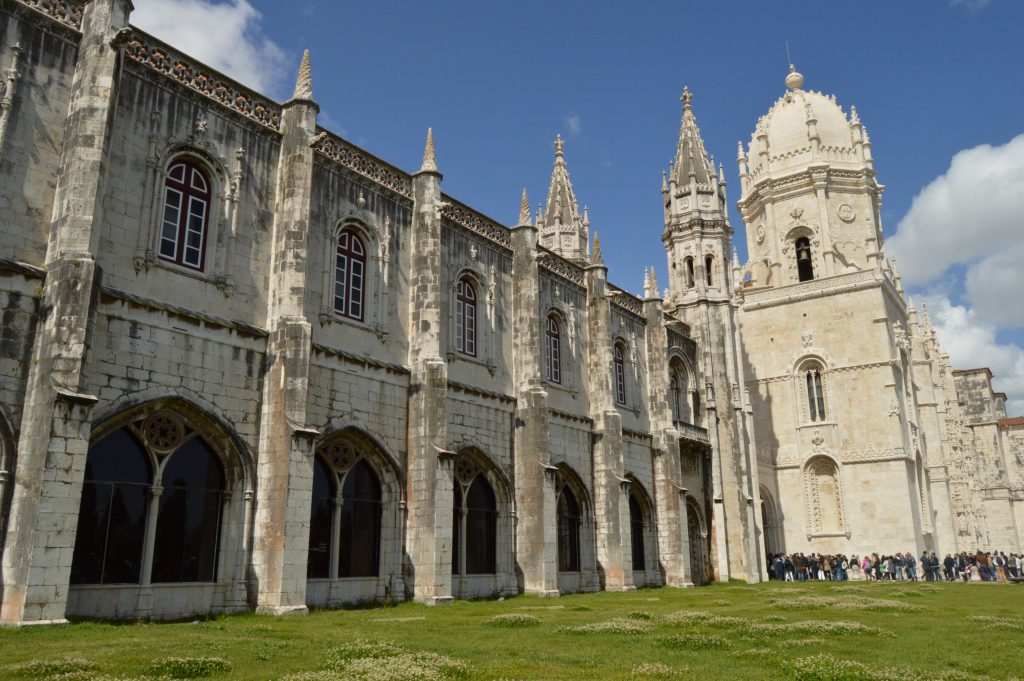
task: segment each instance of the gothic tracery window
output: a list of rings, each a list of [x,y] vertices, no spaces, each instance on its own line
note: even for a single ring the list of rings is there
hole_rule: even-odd
[[[159,256],[162,260],[200,271],[204,268],[211,194],[211,186],[207,176],[197,163],[189,159],[178,159],[171,164],[167,171],[164,184],[164,198],[160,229]]]
[[[346,475],[342,487],[342,502],[339,535],[339,555],[338,576],[342,578],[377,576],[379,572],[382,502],[381,486],[376,474],[364,458],[358,462]]]
[[[477,312],[476,293],[472,283],[468,277],[461,277],[458,282],[456,288],[456,346],[458,351],[469,356],[477,356]]]
[[[673,421],[678,422],[690,422],[690,416],[687,402],[688,384],[686,373],[680,361],[676,359],[670,366],[669,398]]]
[[[366,263],[366,250],[362,241],[352,229],[346,229],[339,234],[337,242],[335,266],[334,295],[334,310],[340,316],[363,322]]]
[[[478,471],[467,486],[463,480],[456,480],[453,504],[453,539],[452,574],[494,574],[496,570],[497,546],[497,498],[483,471]]]
[[[334,474],[323,461],[318,454],[314,460],[310,530],[307,565],[307,578],[330,578],[331,562],[332,533],[334,510],[337,500],[337,487]]]
[[[561,363],[561,337],[560,326],[557,319],[553,315],[549,315],[547,319],[546,340],[546,372],[547,380],[560,385],[562,372]]]
[[[618,405],[626,405],[626,387],[624,349],[622,343],[616,343],[613,350],[614,356],[614,367],[615,389],[616,401]]]
[[[826,420],[826,414],[823,381],[823,370],[821,365],[815,361],[804,366],[803,370],[806,393],[806,398],[809,421],[816,422]]]

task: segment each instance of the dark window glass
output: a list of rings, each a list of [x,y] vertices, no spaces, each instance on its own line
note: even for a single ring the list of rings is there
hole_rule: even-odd
[[[631,530],[632,556],[633,570],[645,570],[644,519],[642,508],[635,494],[629,494],[629,506]]]
[[[358,577],[377,576],[379,572],[381,521],[381,486],[376,474],[365,460],[361,460],[346,474],[342,491],[343,502],[339,532],[339,577]]]
[[[173,454],[167,464],[162,477],[163,492],[160,498],[153,563],[153,582],[211,582],[217,579],[217,558],[225,478],[220,460],[199,437],[195,437]]]
[[[138,583],[141,576],[141,560],[145,536],[148,490],[152,475],[148,456],[134,437],[123,429],[114,432],[90,447],[87,457],[71,576],[71,584]]]
[[[452,574],[461,574],[461,563],[462,523],[463,497],[461,484],[456,481],[454,486],[453,505],[453,530],[452,553]]]
[[[346,230],[339,235],[336,252],[335,291],[335,312],[342,316],[359,321],[363,321],[366,256],[362,241],[352,231]]]
[[[458,351],[471,356],[476,356],[476,341],[477,313],[475,291],[469,279],[463,278],[458,281],[456,295],[456,327],[457,347]]]
[[[705,272],[706,282],[707,286],[713,286],[713,270],[714,260],[712,256],[709,255],[705,257]]]
[[[493,490],[483,475],[479,474],[472,483],[466,495],[466,505],[467,509],[465,542],[466,548],[466,574],[494,574],[496,570],[497,505]]]
[[[336,487],[333,474],[322,461],[320,457],[316,455],[314,462],[311,517],[307,569],[307,578],[330,578],[330,558],[334,504],[336,496]]]
[[[810,240],[806,237],[802,237],[796,240],[795,245],[796,257],[797,261],[798,277],[801,282],[814,279],[813,265]]]
[[[806,371],[806,380],[809,415],[811,421],[821,421],[825,420],[825,409],[822,380],[821,372],[819,368],[811,368]]]
[[[575,496],[567,485],[560,491],[557,507],[557,532],[558,554],[558,571],[579,571],[580,560],[579,551],[579,531],[580,519],[579,506]]]
[[[625,369],[624,368],[624,354],[622,346],[617,344],[614,348],[614,362],[616,395],[616,402],[621,405],[626,405]]]
[[[694,263],[692,257],[688,257],[685,262],[686,266],[686,284],[687,288],[692,288],[694,285]]]
[[[178,160],[169,168],[165,181],[164,205],[160,233],[159,255],[161,259],[201,271],[204,265],[210,197],[209,184],[202,170],[190,160]]]
[[[556,319],[549,316],[547,320],[547,376],[548,380],[554,383],[561,383],[560,346],[560,328]]]

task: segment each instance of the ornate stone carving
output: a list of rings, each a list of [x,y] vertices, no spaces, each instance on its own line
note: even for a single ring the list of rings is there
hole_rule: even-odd
[[[130,59],[172,79],[190,89],[197,92],[261,125],[279,131],[282,110],[279,105],[245,88],[224,76],[188,58],[152,37],[134,28],[133,33],[124,48],[125,55]]]
[[[21,3],[45,14],[65,25],[76,30],[80,30],[82,20],[84,3],[79,0],[20,0]]]
[[[511,236],[507,228],[447,196],[442,195],[445,200],[442,210],[442,215],[449,220],[467,229],[507,248],[511,248]]]
[[[851,223],[856,217],[856,212],[848,203],[843,203],[838,206],[837,213],[841,220],[846,223]]]
[[[141,428],[144,438],[151,447],[162,452],[171,452],[180,446],[184,440],[185,432],[184,424],[175,416],[166,412],[159,412],[150,416],[143,421]]]

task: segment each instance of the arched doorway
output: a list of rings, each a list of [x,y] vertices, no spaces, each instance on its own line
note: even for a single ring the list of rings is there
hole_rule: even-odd
[[[710,580],[709,569],[709,557],[708,534],[703,515],[694,499],[688,497],[686,506],[687,512],[687,522],[689,542],[690,572],[692,583],[696,585],[707,584]]]
[[[785,549],[781,537],[781,525],[778,512],[778,507],[771,492],[764,486],[760,487],[761,506],[762,536],[765,554],[767,556],[778,553],[783,553]]]

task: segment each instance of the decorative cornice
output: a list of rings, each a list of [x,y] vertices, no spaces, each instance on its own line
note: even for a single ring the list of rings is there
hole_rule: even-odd
[[[502,393],[487,390],[482,388],[449,380],[447,383],[449,389],[454,391],[476,396],[488,398],[510,404],[515,404],[517,401],[514,396]]]
[[[252,91],[205,65],[188,57],[155,38],[132,26],[124,48],[125,56],[153,70],[268,129],[279,132],[281,117],[281,105]]]
[[[311,142],[314,150],[321,156],[406,198],[412,199],[411,175],[392,166],[336,135],[319,127]]]
[[[542,247],[538,246],[538,254],[537,261],[539,267],[567,281],[580,287],[585,288],[584,270],[579,266],[564,258]]]
[[[573,414],[552,408],[549,408],[548,411],[550,415],[566,420],[587,424],[592,426],[594,422],[593,419],[587,416]]]
[[[442,216],[453,223],[463,227],[507,249],[511,249],[511,232],[507,227],[491,219],[449,196],[442,194]]]
[[[80,0],[17,0],[18,3],[33,9],[76,31],[80,31],[82,22],[84,5]]]
[[[745,291],[742,309],[747,312],[827,296],[843,294],[882,286],[882,282],[873,268],[854,272],[777,287]]]
[[[348,352],[313,342],[311,345],[313,351],[333,356],[353,364],[366,367],[384,370],[396,374],[406,376],[410,375],[411,371],[407,368],[401,365],[382,361],[368,356]]]
[[[609,283],[608,288],[611,296],[610,300],[613,305],[630,314],[636,317],[641,321],[647,323],[643,313],[643,301],[632,294],[620,288]]]

